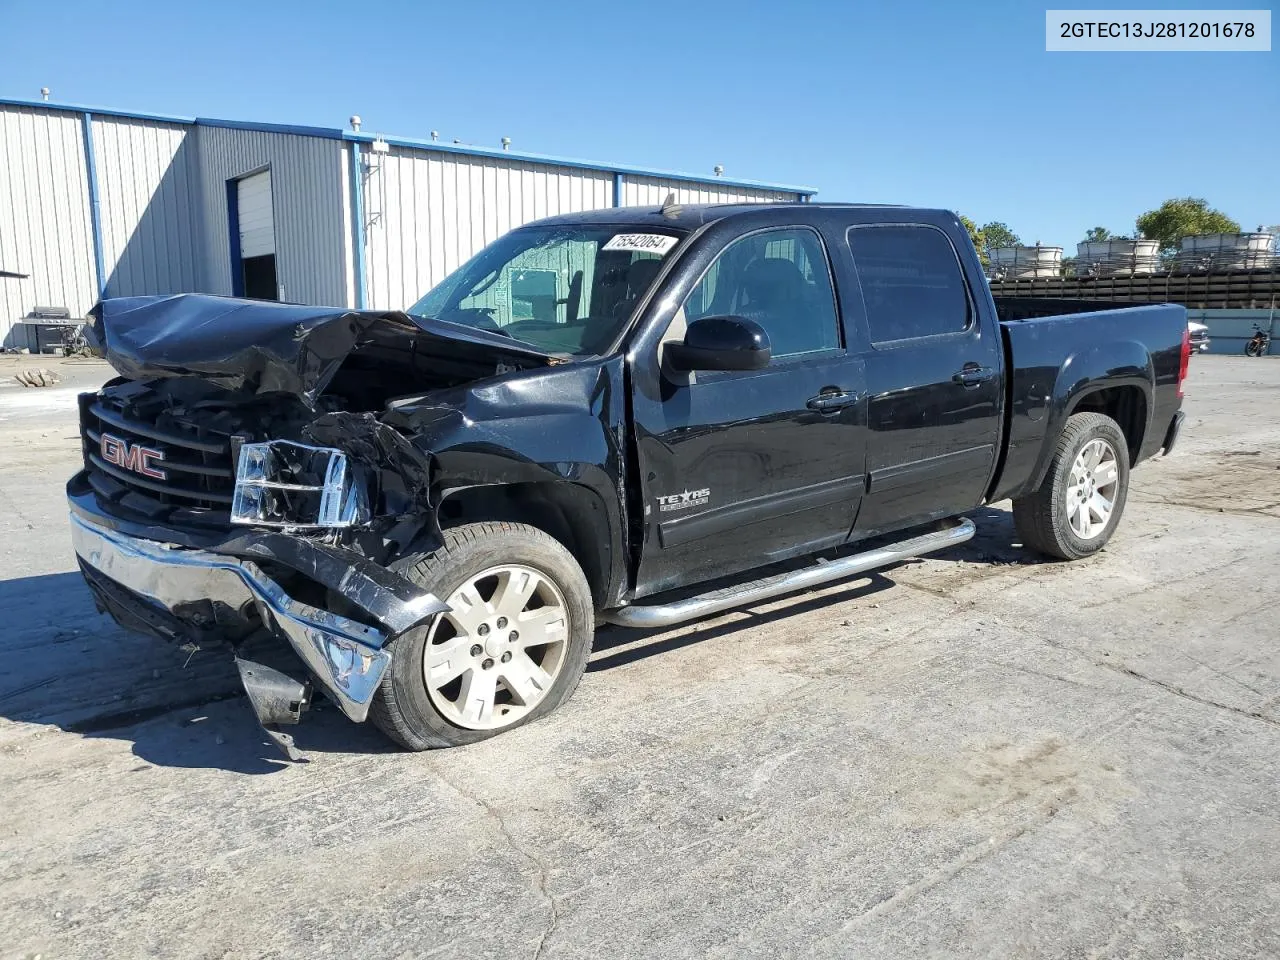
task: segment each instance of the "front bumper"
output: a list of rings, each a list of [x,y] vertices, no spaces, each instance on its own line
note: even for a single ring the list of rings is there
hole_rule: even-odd
[[[208,631],[211,623],[258,623],[289,642],[317,681],[350,720],[365,720],[372,697],[392,658],[384,646],[397,629],[384,623],[381,629],[305,604],[290,596],[251,560],[133,536],[94,522],[73,510],[71,524],[74,548],[92,588],[109,612],[127,628],[169,635],[187,627],[195,635]],[[421,621],[448,607],[428,592],[408,601],[387,618],[397,626]]]

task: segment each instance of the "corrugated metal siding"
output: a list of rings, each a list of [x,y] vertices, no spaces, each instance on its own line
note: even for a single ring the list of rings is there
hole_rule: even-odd
[[[799,198],[795,193],[741,187],[642,177],[627,174],[623,182],[621,206],[660,206],[670,194],[675,193],[677,202],[689,204],[704,203],[770,202],[793,202]]]
[[[203,202],[204,246],[202,285],[206,291],[224,295],[232,294],[226,182],[269,166],[272,175],[277,276],[282,300],[309,304],[348,305],[347,248],[350,234],[344,215],[342,141],[262,131],[199,126],[196,131]]]
[[[104,260],[107,276],[107,295],[113,297],[187,292],[199,290],[197,240],[193,214],[192,138],[187,126],[124,118],[95,117],[93,125]]]
[[[83,316],[97,298],[81,114],[0,105],[0,269],[30,274],[29,280],[0,279],[0,342],[8,343],[11,326],[36,306],[66,306],[74,316]]]
[[[357,292],[354,235],[366,240],[366,282],[371,306],[404,307],[481,248],[511,228],[545,216],[612,206],[614,174],[608,169],[580,168],[537,158],[473,156],[406,144],[382,155],[363,148],[374,167],[363,177],[364,224],[356,228],[349,170],[352,145],[326,135],[184,123],[176,119],[95,115],[93,125],[105,278],[110,296],[194,291],[232,293],[226,182],[266,169],[271,170],[277,270],[282,298],[303,303],[355,305]],[[0,338],[36,305],[65,306],[81,317],[98,296],[81,111],[56,105],[0,104],[0,267],[32,274],[29,280],[0,280]],[[670,192],[685,203],[795,200],[792,192],[626,173],[620,203],[658,206]]]
[[[563,213],[611,207],[613,175],[608,172],[398,148],[383,155],[364,151],[373,166],[365,176],[364,200],[369,306],[380,309],[405,308],[476,252],[512,228],[530,221]]]

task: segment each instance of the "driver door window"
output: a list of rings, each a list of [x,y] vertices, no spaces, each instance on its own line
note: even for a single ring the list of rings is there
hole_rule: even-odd
[[[721,315],[740,316],[757,322],[768,333],[774,359],[840,348],[840,334],[827,258],[818,234],[806,227],[762,231],[737,239],[724,249],[685,301],[683,313],[686,324],[706,316]]]

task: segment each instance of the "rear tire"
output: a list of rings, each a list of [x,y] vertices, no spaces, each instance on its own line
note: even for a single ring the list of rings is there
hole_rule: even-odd
[[[594,610],[589,584],[573,556],[556,539],[529,525],[506,522],[477,522],[445,530],[441,547],[431,553],[405,558],[395,568],[408,579],[450,604],[453,609],[388,641],[393,661],[371,704],[369,718],[393,741],[413,751],[472,744],[544,716],[569,699],[583,675],[594,637]]]
[[[1130,469],[1127,441],[1120,427],[1112,418],[1096,413],[1081,413],[1070,416],[1058,441],[1055,453],[1042,484],[1033,494],[1013,500],[1013,520],[1024,546],[1049,556],[1069,560],[1081,559],[1097,552],[1108,542],[1120,520],[1127,498]]]
[[[1262,353],[1262,345],[1251,342],[1246,345],[1245,350],[1246,355],[1252,357],[1260,357]]]

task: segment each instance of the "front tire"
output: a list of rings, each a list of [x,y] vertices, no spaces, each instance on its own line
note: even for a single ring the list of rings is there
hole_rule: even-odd
[[[1246,345],[1245,350],[1246,355],[1250,357],[1260,357],[1262,354],[1262,345],[1251,341]]]
[[[594,635],[594,611],[589,584],[573,556],[555,539],[535,527],[511,522],[479,522],[446,529],[440,549],[403,560],[396,568],[410,580],[449,603],[451,610],[388,641],[394,659],[372,702],[369,717],[391,739],[412,751],[457,746],[483,740],[548,714],[570,698],[583,675]]]
[[[1068,418],[1047,473],[1041,485],[1034,493],[1013,501],[1014,522],[1024,546],[1049,556],[1069,560],[1081,559],[1097,552],[1108,542],[1120,520],[1127,498],[1130,470],[1127,441],[1120,427],[1112,418],[1096,413],[1079,413]]]

